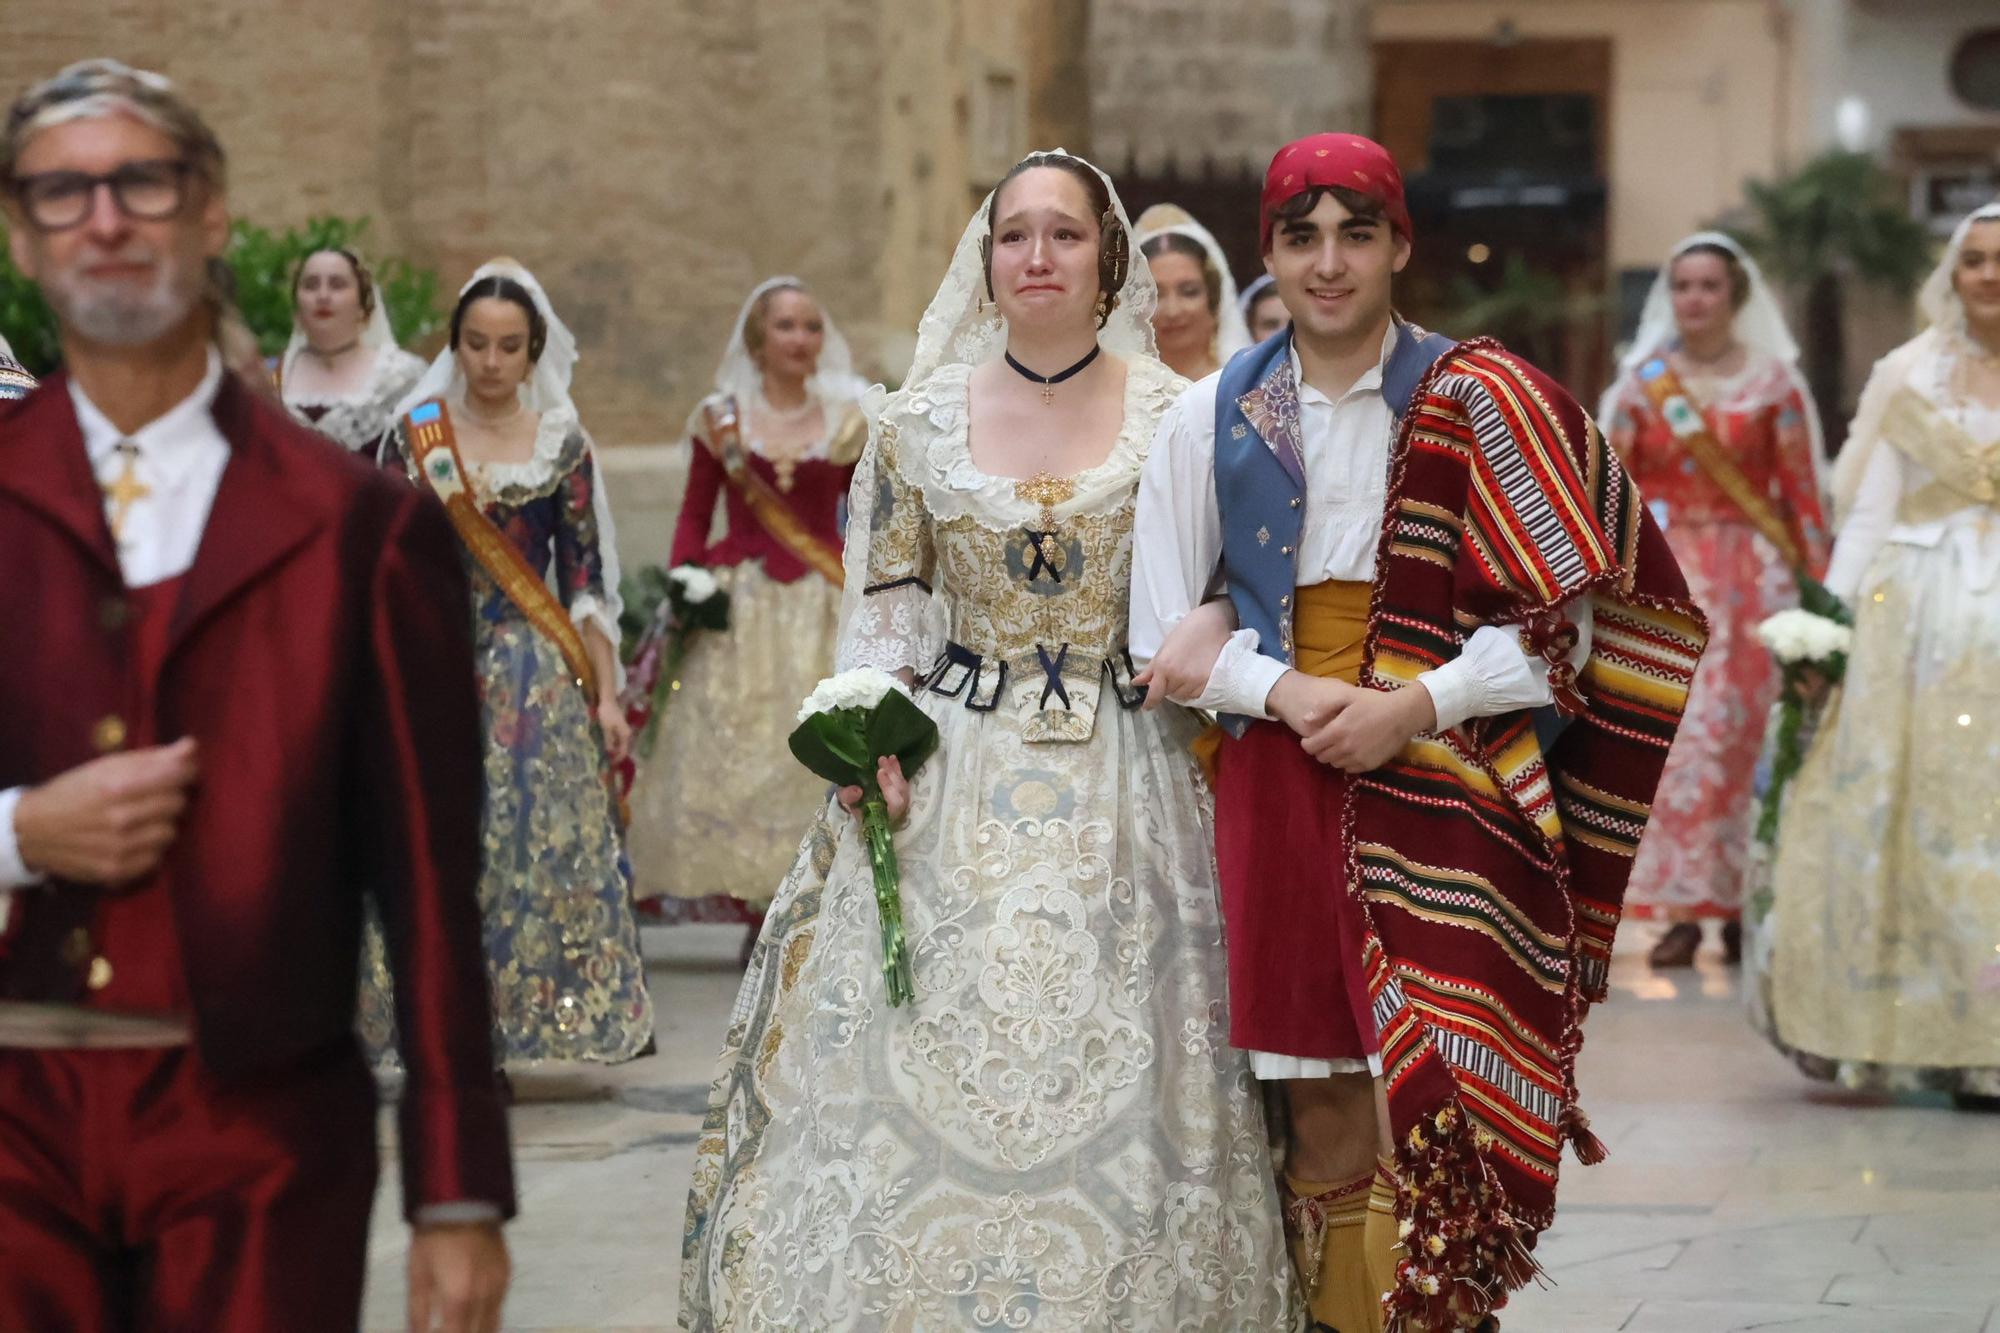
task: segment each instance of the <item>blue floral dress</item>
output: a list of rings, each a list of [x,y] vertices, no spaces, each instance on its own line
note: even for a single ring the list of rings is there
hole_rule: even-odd
[[[496,1065],[556,1060],[622,1061],[639,1054],[651,1038],[653,1018],[632,906],[630,877],[592,709],[556,645],[536,628],[468,550],[486,778],[479,894],[494,1008]],[[589,439],[571,410],[544,414],[533,459],[523,464],[472,464],[467,469],[486,514],[555,590],[578,623],[595,622],[617,641],[608,613],[593,496],[596,478]],[[379,1059],[393,1042],[394,1018],[380,947],[371,939],[362,1005],[362,1035]]]

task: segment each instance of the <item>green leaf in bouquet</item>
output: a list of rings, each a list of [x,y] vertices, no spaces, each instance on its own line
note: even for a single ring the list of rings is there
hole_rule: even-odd
[[[869,714],[865,736],[867,748],[872,756],[896,755],[906,777],[912,777],[933,754],[939,743],[939,734],[936,724],[911,698],[900,691],[892,691]]]
[[[1800,572],[1797,576],[1799,591],[1799,605],[1803,610],[1840,624],[1850,626],[1854,623],[1852,613],[1843,601],[1817,580]]]
[[[788,745],[795,757],[814,774],[835,785],[874,788],[875,764],[867,751],[862,729],[863,714],[857,709],[840,709],[833,712],[815,714],[802,721],[789,736]]]
[[[681,613],[682,626],[687,630],[726,631],[729,626],[730,597],[727,591],[718,590],[713,596],[702,602],[685,603]]]
[[[635,660],[641,645],[652,626],[660,606],[668,596],[666,571],[661,566],[643,566],[621,578],[619,592],[624,606],[619,619],[623,659],[628,662]]]

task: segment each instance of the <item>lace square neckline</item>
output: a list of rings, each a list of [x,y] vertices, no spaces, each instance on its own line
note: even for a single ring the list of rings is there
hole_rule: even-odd
[[[1137,365],[1118,357],[1125,373],[1120,395],[1120,422],[1103,458],[1097,463],[1073,472],[1055,474],[1043,469],[1028,477],[994,472],[983,467],[974,458],[971,443],[971,399],[970,388],[971,368],[967,369],[961,399],[963,426],[959,434],[966,464],[974,473],[990,482],[1015,488],[1039,482],[1050,481],[1076,486],[1093,478],[1116,462],[1125,450],[1130,426],[1138,406],[1135,382],[1140,378]]]

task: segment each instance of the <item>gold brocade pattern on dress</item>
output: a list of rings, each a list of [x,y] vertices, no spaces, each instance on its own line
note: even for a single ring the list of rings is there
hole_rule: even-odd
[[[1045,676],[1009,690],[991,713],[925,691],[919,701],[941,730],[940,751],[915,780],[909,821],[895,835],[918,998],[892,1010],[883,996],[877,916],[866,849],[848,817],[824,806],[772,906],[735,1010],[697,1156],[684,1249],[682,1324],[695,1330],[931,1333],[1031,1329],[1038,1333],[1222,1333],[1295,1329],[1299,1314],[1260,1103],[1242,1053],[1230,1049],[1208,800],[1187,751],[1196,723],[1182,711],[1128,712],[1099,677],[1069,685],[1073,700],[1089,695],[1095,724],[1080,734],[1039,729]],[[892,408],[878,443],[890,505],[877,507],[868,583],[889,585],[868,600],[882,667],[927,668],[935,648],[921,630],[922,579],[951,610],[950,636],[976,653],[1011,658],[1065,642],[1100,659],[1123,643],[1137,469],[1177,381],[1154,363],[1133,366],[1124,437],[1055,517],[1064,564],[1059,577],[1034,562],[1042,515],[1004,479],[979,477],[964,449],[964,377],[948,367]]]
[[[755,562],[712,571],[731,597],[729,630],[695,636],[653,755],[641,765],[631,793],[630,851],[638,896],[701,897],[719,893],[766,903],[796,858],[799,834],[825,798],[827,785],[798,763],[786,748],[797,706],[832,669],[840,591],[813,574],[786,584],[771,580]]]
[[[1855,641],[1846,677],[1786,798],[1773,875],[1771,1004],[1779,1038],[1789,1049],[1840,1064],[1845,1082],[2000,1092],[2000,790],[1992,779],[2000,770],[2000,594],[1992,553],[2000,535],[2000,513],[1961,494],[1956,513],[1928,544],[1890,539],[1859,586]],[[1910,431],[1955,426],[1930,412],[1890,413],[1883,441],[1926,465],[1939,461],[1938,438],[1912,440]],[[1980,474],[1966,466],[1949,474],[1956,485]],[[1920,496],[1942,479],[1926,468],[1930,480],[1910,492]]]

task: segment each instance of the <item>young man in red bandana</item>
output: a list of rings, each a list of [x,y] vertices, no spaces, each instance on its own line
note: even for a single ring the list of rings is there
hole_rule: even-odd
[[[1559,1144],[1567,1137],[1589,1161],[1600,1151],[1576,1106],[1573,1072],[1586,1007],[1600,998],[1626,876],[1706,632],[1665,544],[1619,463],[1567,392],[1487,339],[1458,344],[1395,317],[1392,281],[1410,260],[1413,238],[1399,170],[1383,147],[1359,136],[1328,133],[1290,144],[1272,160],[1260,204],[1264,257],[1293,325],[1190,389],[1166,418],[1143,477],[1137,521],[1131,643],[1154,695],[1217,711],[1223,724],[1210,758],[1230,965],[1232,1038],[1285,1093],[1289,1225],[1314,1317],[1323,1330],[1478,1329],[1535,1268],[1529,1250],[1553,1214]]]

